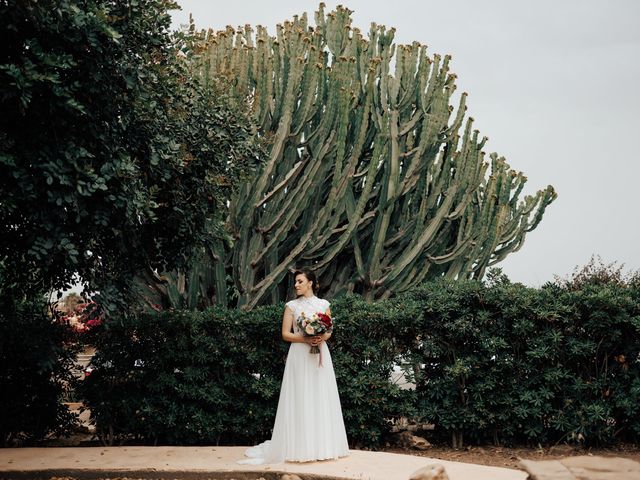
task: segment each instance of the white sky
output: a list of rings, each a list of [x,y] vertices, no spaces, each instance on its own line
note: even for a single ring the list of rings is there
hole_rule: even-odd
[[[512,280],[535,286],[572,272],[575,266],[586,264],[592,254],[600,254],[605,262],[625,263],[625,271],[640,269],[640,225],[638,216],[640,169],[636,140],[640,135],[640,2],[633,0],[540,0],[533,2],[506,0],[454,0],[436,2],[432,0],[346,0],[342,3],[353,11],[353,24],[367,33],[371,22],[396,27],[396,43],[420,42],[429,46],[429,53],[452,54],[451,70],[457,74],[457,92],[469,91],[468,114],[476,119],[474,126],[490,139],[484,150],[501,154],[514,169],[523,171],[529,180],[523,193],[530,194],[551,183],[559,195],[536,230],[528,234],[524,247],[499,264]],[[177,0],[184,10],[174,12],[174,27],[187,22],[190,11],[198,28],[223,29],[226,25],[263,24],[272,34],[276,24],[306,11],[311,21],[319,2],[304,0],[214,2],[202,0]],[[338,3],[326,1],[326,13]]]

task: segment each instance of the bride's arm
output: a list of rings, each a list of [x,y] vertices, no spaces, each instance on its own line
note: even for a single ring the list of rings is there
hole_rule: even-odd
[[[285,310],[283,315],[282,324],[282,340],[293,343],[310,343],[310,337],[306,337],[301,335],[296,335],[292,333],[293,319],[294,321],[293,313],[289,307],[285,305]]]

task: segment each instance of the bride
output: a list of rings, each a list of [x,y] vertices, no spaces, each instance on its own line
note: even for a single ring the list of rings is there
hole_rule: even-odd
[[[329,301],[314,296],[318,286],[315,274],[311,270],[303,269],[294,271],[297,298],[286,303],[282,321],[282,339],[291,342],[284,371],[276,416],[271,439],[246,450],[245,454],[248,458],[237,462],[244,464],[280,463],[286,461],[300,462],[339,458],[350,455],[332,361],[326,342],[331,333],[311,337],[303,335],[296,323],[296,318],[303,313],[310,316],[318,312],[330,314]],[[310,346],[319,346],[320,354],[310,354]]]

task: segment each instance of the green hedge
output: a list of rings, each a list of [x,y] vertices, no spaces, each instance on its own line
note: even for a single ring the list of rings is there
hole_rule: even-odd
[[[219,442],[225,434],[239,441],[268,434],[269,423],[274,417],[282,365],[286,353],[285,344],[277,339],[272,323],[278,310],[274,307],[233,316],[225,311],[212,309],[205,312],[174,311],[158,315],[144,315],[120,322],[111,322],[108,328],[99,327],[91,333],[99,349],[93,362],[96,368],[85,381],[81,390],[97,423],[98,432],[106,442],[111,443],[123,435],[130,434],[147,441],[182,444]]]
[[[465,437],[478,442],[538,443],[545,444],[567,440],[592,444],[612,442],[621,439],[637,441],[640,437],[640,303],[637,288],[622,288],[615,286],[587,286],[577,291],[549,284],[539,290],[509,283],[489,287],[473,282],[428,285],[407,295],[421,306],[421,328],[424,344],[413,352],[425,367],[417,383],[419,411],[445,434],[451,435],[453,445],[461,444]]]
[[[62,403],[73,380],[73,362],[77,349],[71,329],[57,318],[47,313],[47,303],[44,296],[29,300],[23,299],[4,290],[0,284],[0,389],[2,400],[0,404],[0,446],[30,445],[49,434],[64,435],[70,433],[76,419]]]
[[[283,306],[268,306],[248,312],[213,308],[203,312],[177,311],[137,316],[94,329],[89,336],[99,349],[93,361],[96,368],[83,383],[81,392],[96,421],[98,432],[104,442],[110,444],[130,436],[146,442],[180,444],[249,444],[269,438],[273,425],[288,346],[280,337],[280,324]],[[397,352],[402,350],[388,334],[383,313],[378,307],[354,297],[335,303],[355,315],[341,319],[331,345],[345,418],[352,441],[368,445],[378,445],[387,424],[385,418],[410,410],[411,404],[398,387],[387,382]],[[357,330],[366,317],[376,318],[359,335]]]
[[[464,442],[547,443],[567,440],[591,444],[640,439],[640,294],[638,288],[589,284],[578,290],[552,284],[536,289],[506,282],[442,282],[431,283],[394,298],[369,304],[356,295],[331,301],[337,327],[330,342],[349,439],[354,446],[374,447],[380,445],[392,419],[402,416],[435,423],[434,434],[461,446]],[[281,304],[250,311],[211,309],[204,312],[173,311],[110,321],[90,333],[99,350],[94,360],[96,369],[84,383],[81,392],[97,423],[98,430],[106,443],[134,438],[141,442],[180,444],[250,444],[270,437],[288,345],[280,339]],[[417,389],[403,390],[388,381],[394,365],[402,365]]]

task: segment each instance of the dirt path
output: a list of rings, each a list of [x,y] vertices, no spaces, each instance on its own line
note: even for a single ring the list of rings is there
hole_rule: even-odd
[[[454,449],[449,447],[433,446],[424,451],[408,450],[397,448],[387,448],[383,450],[387,452],[409,454],[434,458],[445,460],[501,467],[523,469],[519,464],[519,458],[535,460],[549,460],[581,455],[596,455],[628,458],[640,462],[640,445],[627,444],[609,448],[591,449],[575,448],[564,444],[550,449],[493,447],[494,446],[468,447],[461,449]]]

